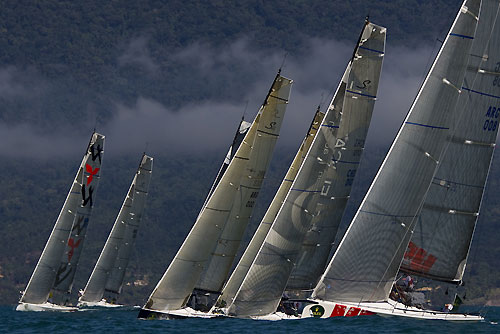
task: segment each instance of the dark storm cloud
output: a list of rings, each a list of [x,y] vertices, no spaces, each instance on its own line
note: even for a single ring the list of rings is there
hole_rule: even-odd
[[[98,129],[107,136],[107,154],[126,154],[143,150],[148,142],[148,151],[152,154],[158,153],[201,152],[216,150],[224,150],[231,140],[247,101],[246,119],[251,121],[260,106],[278,69],[283,63],[284,53],[277,51],[254,50],[244,38],[227,46],[216,47],[206,44],[197,43],[170,56],[173,60],[190,65],[207,77],[221,75],[235,81],[243,81],[245,89],[235,93],[240,97],[237,102],[225,100],[223,95],[200,102],[187,101],[175,111],[150,98],[140,97],[131,105],[116,101],[114,117]],[[326,108],[345,68],[353,47],[337,41],[318,39],[303,40],[310,52],[299,55],[288,55],[281,74],[295,80],[278,147],[287,148],[296,148],[308,127],[315,110],[319,103]],[[423,78],[432,50],[428,46],[412,49],[388,46],[369,140],[385,146],[392,140],[412,101]],[[71,126],[50,133],[40,134],[29,124],[7,125],[0,122],[1,143],[0,154],[4,156],[63,156],[76,150],[81,153],[81,143],[88,141],[88,135],[72,131]],[[132,41],[119,60],[120,65],[140,64],[148,74],[158,69],[149,55],[146,38],[139,38]],[[11,68],[0,70],[0,97],[15,95],[20,98],[32,96],[34,92],[30,85],[17,83],[13,77],[24,73]],[[58,149],[47,152],[44,148],[58,142]],[[240,70],[233,72],[236,65]]]

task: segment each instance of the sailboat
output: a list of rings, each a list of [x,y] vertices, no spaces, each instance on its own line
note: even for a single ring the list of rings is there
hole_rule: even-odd
[[[78,301],[78,306],[83,307],[101,306],[102,307],[116,307],[121,305],[116,304],[116,300],[121,291],[126,269],[128,264],[142,218],[144,209],[146,203],[152,171],[153,163],[153,158],[143,153],[139,166],[111,231],[89,279]],[[103,298],[105,293],[111,296],[107,298]]]
[[[495,80],[500,75],[499,58],[500,47],[498,18],[500,7],[499,0],[465,0],[419,92],[384,161],[323,276],[312,294],[312,304],[303,308],[302,317],[317,317],[352,316],[367,314],[389,315],[423,319],[436,319],[458,321],[476,321],[484,319],[479,315],[462,314],[428,309],[390,299],[391,293],[399,270],[443,281],[459,283],[462,279],[489,169],[498,130],[498,109],[494,108],[500,98],[500,89]]]
[[[78,308],[64,305],[68,302],[68,296],[71,291],[74,275],[85,236],[93,205],[93,201],[99,181],[104,145],[104,136],[94,132],[91,138],[75,178],[51,233],[27,286],[23,293],[16,310],[21,311],[73,311]]]
[[[267,210],[251,240],[238,263],[224,287],[218,299],[211,312],[219,314],[234,298],[239,288],[262,244],[286,196],[289,191],[301,165],[317,133],[325,114],[318,107],[308,131],[299,148],[283,180]]]
[[[385,47],[386,28],[374,24],[366,20],[350,61],[305,158],[270,228],[233,299],[227,300],[228,306],[224,314],[235,317],[277,320],[287,316],[281,312],[276,312],[291,273],[299,257],[305,236],[312,228],[327,225],[326,220],[337,220],[332,224],[338,226],[347,202],[363,149],[375,102]]]
[[[156,317],[165,318],[186,317],[197,315],[204,317],[214,316],[188,307],[193,291],[204,276],[215,282],[211,277],[205,276],[204,272],[214,260],[217,266],[230,266],[234,257],[231,252],[236,252],[242,232],[247,223],[277,139],[288,102],[292,81],[280,75],[280,70],[275,78],[263,104],[223,175],[203,207],[193,227],[139,314],[140,319]],[[226,256],[217,256],[216,252],[222,244]],[[216,272],[218,285],[221,278]]]

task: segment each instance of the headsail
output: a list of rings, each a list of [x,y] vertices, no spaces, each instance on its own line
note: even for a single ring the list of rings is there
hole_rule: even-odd
[[[190,295],[199,279],[202,272],[216,246],[217,241],[220,237],[230,213],[250,156],[255,137],[259,135],[276,136],[280,129],[289,95],[292,81],[278,74],[275,79],[269,94],[266,98],[265,103],[258,113],[255,119],[223,176],[178,252],[146,303],[145,308],[153,310],[170,310],[182,308],[187,302]],[[270,104],[278,107],[272,109],[266,106]]]
[[[229,314],[243,317],[247,316],[266,315],[275,312],[290,274],[297,259],[305,235],[323,205],[330,201],[344,203],[345,199],[332,197],[337,194],[334,188],[352,186],[347,180],[348,169],[341,167],[337,175],[337,166],[345,163],[342,156],[346,138],[349,133],[357,137],[366,132],[372,109],[366,107],[374,104],[385,41],[385,28],[368,23],[363,31],[362,37],[355,49],[355,54],[347,69],[302,165],[265,239],[244,280],[228,310]]]
[[[480,205],[485,186],[497,136],[500,110],[500,24],[498,20],[500,6],[499,0],[482,0],[480,18],[473,44],[465,78],[458,104],[459,115],[452,126],[453,136],[448,137],[448,147],[429,189],[408,248],[404,254],[401,270],[444,281],[460,282],[464,273],[467,256],[476,222],[478,218]]]
[[[57,271],[56,278],[54,284],[53,289],[64,293],[69,293],[71,292],[74,279],[88,227],[100,178],[100,174],[102,159],[103,148],[102,143],[96,143],[90,147],[91,154],[85,166],[84,175],[84,181],[81,188],[82,201],[76,210],[76,214],[68,241],[66,249],[62,257],[60,266]]]
[[[270,117],[266,120],[263,116],[261,125],[253,142],[252,149],[228,219],[211,257],[196,286],[197,289],[214,292],[220,292],[229,275],[230,270],[256,203],[265,175],[270,163],[276,142],[279,136],[281,122],[275,122]],[[262,114],[270,113],[284,114],[289,96],[289,91],[276,91],[274,84],[263,106]]]
[[[253,260],[257,254],[286,196],[312,142],[322,121],[324,114],[318,108],[307,134],[303,141],[282,182],[263,218],[245,251],[222,291],[221,295],[216,304],[221,307],[228,305],[234,298],[238,289],[247,273]]]
[[[105,290],[118,294],[121,290],[124,276],[142,217],[149,188],[153,164],[153,158],[143,154],[140,164],[109,236],[89,279],[80,300],[86,302],[99,302],[103,297]]]
[[[457,113],[457,103],[468,62],[470,50],[475,33],[480,4],[480,0],[466,0],[463,5],[395,140],[373,182],[331,261],[327,270],[314,290],[313,298],[328,300],[358,302],[387,300],[413,229],[416,217],[425,199],[425,195],[434,176],[442,155],[450,128]]]
[[[344,100],[337,103],[343,103],[341,126],[338,131],[335,146],[339,148],[332,160],[336,168],[326,171],[332,175],[327,177],[322,189],[322,193],[331,189],[327,196],[319,196],[317,206],[317,213],[312,221],[312,225],[305,236],[298,258],[288,281],[287,290],[311,290],[315,287],[324,271],[348,200],[350,196],[351,188],[362,156],[375,102],[375,97],[378,87],[385,48],[385,29],[371,26],[367,21],[368,26],[364,28],[360,37],[361,45],[354,55],[355,63],[351,66]],[[377,37],[370,37],[371,33]],[[377,32],[381,36],[376,36]]]
[[[88,190],[98,179],[104,145],[104,136],[93,132],[89,144],[71,188],[49,238],[42,253],[28,284],[21,298],[20,302],[39,304],[45,303],[55,282],[61,262],[61,259],[65,252],[74,222],[80,213],[80,209],[88,197],[88,191],[86,191],[86,197],[83,191],[84,187]]]

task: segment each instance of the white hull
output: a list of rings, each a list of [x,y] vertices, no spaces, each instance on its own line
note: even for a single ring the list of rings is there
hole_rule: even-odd
[[[16,311],[45,311],[66,312],[73,312],[78,310],[78,308],[76,307],[71,307],[58,305],[46,302],[47,303],[41,304],[35,304],[20,302],[16,308]]]
[[[144,308],[140,310],[139,318],[148,319],[171,319],[194,318],[211,318],[220,317],[221,315],[210,313],[203,312],[192,309],[192,308],[187,307],[182,309],[174,310],[162,310],[164,311],[146,309]]]
[[[435,311],[416,308],[417,307],[408,307],[403,304],[390,300],[385,302],[381,302],[361,303],[357,304],[351,303],[339,303],[324,301],[317,301],[318,304],[307,305],[302,312],[302,318],[315,317],[322,318],[339,317],[337,316],[347,317],[376,314],[382,316],[395,316],[419,319],[428,319],[454,321],[481,321],[485,319],[479,315],[473,315]]]
[[[80,301],[78,303],[78,307],[83,308],[92,308],[96,307],[109,308],[115,308],[124,307],[124,305],[117,304],[113,304],[109,303],[104,299],[102,299],[102,300],[98,302],[94,302]]]

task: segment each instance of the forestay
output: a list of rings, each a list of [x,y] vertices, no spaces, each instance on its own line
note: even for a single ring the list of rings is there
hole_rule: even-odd
[[[325,172],[330,174],[326,178],[322,191],[322,195],[318,199],[315,216],[312,221],[312,225],[306,234],[296,264],[288,281],[287,290],[312,290],[318,282],[325,269],[351,191],[351,187],[358,168],[365,144],[366,137],[370,123],[375,102],[375,97],[378,87],[385,48],[385,29],[376,27],[367,27],[361,37],[362,44],[357,51],[355,62],[350,71],[349,85],[346,90],[346,95],[343,102],[341,126],[337,133],[337,142],[335,146],[340,147],[333,159],[334,169],[329,169]],[[380,29],[376,31],[371,31],[372,35],[378,32],[380,36],[368,38],[371,29]],[[328,196],[323,196],[324,192],[328,192]],[[358,92],[362,88],[363,93]]]
[[[125,271],[127,267],[143,214],[152,173],[153,162],[153,158],[144,154],[141,158],[140,164],[111,231],[79,301],[94,302],[99,302],[103,297],[105,290],[117,294],[121,292]]]
[[[230,213],[250,156],[254,140],[257,134],[261,135],[265,132],[270,136],[277,136],[285,113],[285,107],[269,108],[269,106],[278,106],[286,104],[288,100],[292,81],[277,74],[269,94],[266,98],[265,103],[258,113],[250,128],[223,176],[178,252],[146,303],[145,308],[155,310],[172,310],[182,308],[186,303],[200,277],[203,270],[211,256],[220,237]]]
[[[467,66],[470,51],[475,32],[480,3],[478,0],[468,0],[463,5],[406,118],[381,167],[322,278],[313,292],[313,298],[328,300],[356,302],[371,301],[383,301],[387,299],[411,235],[417,215],[422,205],[427,191],[434,176],[445,146],[450,127],[457,116],[457,103]]]
[[[339,187],[351,187],[346,167],[337,168],[348,160],[343,160],[346,137],[351,134],[357,138],[364,138],[371,114],[371,108],[375,99],[378,79],[385,40],[385,28],[368,23],[365,27],[352,60],[347,69],[303,163],[262,245],[232,303],[227,310],[229,314],[242,317],[271,314],[276,310],[292,269],[297,260],[305,234],[310,229],[313,222],[329,201],[344,203],[344,198],[337,199],[333,196],[344,193],[333,189]],[[353,153],[347,153],[347,158],[353,158]],[[345,100],[352,100],[345,104]]]
[[[51,290],[54,284],[63,255],[69,256],[65,252],[74,222],[80,214],[80,207],[90,205],[90,199],[86,202],[88,191],[83,192],[83,188],[87,190],[94,187],[94,183],[98,181],[104,144],[104,136],[97,133],[93,133],[88,146],[70,190],[67,196],[64,204],[34,271],[22,296],[20,302],[39,304],[47,302]],[[73,243],[75,247],[79,247]]]
[[[461,282],[473,233],[476,223],[497,136],[500,110],[500,25],[498,21],[500,2],[496,0],[484,0],[481,5],[480,17],[465,78],[457,108],[458,114],[452,127],[453,135],[448,138],[448,147],[429,189],[413,235],[404,256],[401,270],[444,281]]]
[[[73,283],[86,235],[93,207],[100,178],[100,171],[103,147],[96,144],[91,153],[91,158],[85,166],[84,174],[86,182],[84,182],[81,189],[82,199],[82,203],[77,207],[76,215],[67,244],[66,249],[62,257],[60,266],[57,271],[56,279],[54,283],[53,289],[69,294],[71,292]]]
[[[207,265],[201,276],[195,288],[206,291],[220,292],[229,275],[230,270],[256,203],[265,175],[270,163],[276,142],[279,136],[281,121],[277,122],[270,118],[264,119],[264,114],[254,140],[249,158],[227,222]],[[284,115],[290,93],[284,90],[276,91],[273,85],[264,104],[263,108],[280,115]]]
[[[318,110],[316,113],[306,136],[303,141],[271,203],[245,251],[226,284],[223,289],[221,295],[215,305],[222,307],[226,306],[232,301],[248,270],[251,264],[262,244],[289,190],[296,176],[299,169],[323,119],[324,113]]]

